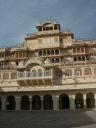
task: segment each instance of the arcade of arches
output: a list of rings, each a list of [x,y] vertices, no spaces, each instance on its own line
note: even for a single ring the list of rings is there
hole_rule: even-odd
[[[47,94],[42,96],[40,95],[35,95],[31,96],[27,95],[19,96],[10,95],[2,97],[0,97],[0,110],[56,110],[73,109],[83,109],[83,108],[85,109],[90,108],[88,109],[95,108],[96,106],[96,94],[92,93],[82,94],[83,93],[78,93],[74,95],[63,94],[57,95],[53,95]]]

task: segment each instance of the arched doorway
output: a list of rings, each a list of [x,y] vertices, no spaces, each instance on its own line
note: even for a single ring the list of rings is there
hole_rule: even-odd
[[[21,101],[21,110],[29,110],[30,108],[30,104],[29,97],[27,95],[23,95],[25,96],[22,96]]]
[[[43,106],[44,110],[52,110],[53,108],[53,103],[52,96],[50,95],[45,95],[44,98],[43,102]]]
[[[39,95],[35,95],[34,97],[33,95],[32,102],[32,109],[35,110],[40,110],[41,108],[41,103],[40,96]]]
[[[7,97],[6,104],[6,109],[9,110],[15,110],[15,103],[16,105],[14,96],[11,95]]]
[[[67,94],[63,94],[59,96],[59,109],[69,109],[70,108],[69,97]]]
[[[75,100],[75,106],[77,109],[85,107],[84,106],[83,94],[79,93],[77,95],[76,93]]]
[[[95,108],[95,101],[94,94],[92,93],[88,93],[86,97],[86,102],[87,108]]]

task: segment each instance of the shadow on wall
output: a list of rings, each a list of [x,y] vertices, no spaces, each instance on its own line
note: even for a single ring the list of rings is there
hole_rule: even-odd
[[[21,111],[15,112],[0,112],[0,126],[2,126],[2,128],[10,127],[11,128],[17,128],[21,127],[25,128],[27,127],[32,128],[36,127],[40,128],[38,127],[46,128],[44,127],[49,128],[71,128],[76,127],[87,126],[93,124],[95,124],[96,122],[96,112],[94,111],[85,111],[81,110],[77,111],[72,111],[68,110],[70,111],[33,111],[35,112],[31,111],[31,112],[26,111],[25,113],[25,111],[19,112]],[[17,122],[19,123],[16,123]]]

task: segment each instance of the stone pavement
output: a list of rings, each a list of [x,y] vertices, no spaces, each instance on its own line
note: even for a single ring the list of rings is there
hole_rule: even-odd
[[[65,110],[67,111],[29,111],[17,111],[19,112],[11,111],[6,111],[0,112],[0,128],[96,128],[96,112],[94,111],[82,111],[84,110],[76,111],[69,111]]]

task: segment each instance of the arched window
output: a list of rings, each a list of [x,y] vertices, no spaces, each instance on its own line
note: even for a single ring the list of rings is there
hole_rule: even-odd
[[[43,51],[43,55],[45,56],[46,55],[46,51]]]
[[[84,105],[83,94],[79,93],[78,92],[75,96],[75,105],[76,109],[79,109],[84,107]]]
[[[72,76],[72,70],[70,69],[66,69],[65,72],[65,76]]]
[[[56,63],[55,62],[54,58],[51,59],[52,63]]]
[[[42,51],[39,51],[39,55],[42,55]]]
[[[81,52],[84,53],[84,47],[81,47]]]
[[[4,73],[3,76],[3,80],[8,80],[9,78],[9,74],[8,73]]]
[[[26,73],[26,77],[30,77],[30,71],[27,71]]]
[[[87,93],[86,98],[86,104],[87,108],[95,108],[95,98],[93,93]]]
[[[47,32],[49,29],[49,27],[46,27]]]
[[[50,55],[50,50],[47,50],[47,55]]]
[[[70,108],[70,104],[69,97],[67,94],[61,94],[59,97],[59,109],[69,109]]]
[[[77,48],[77,53],[80,53],[80,48]]]
[[[36,77],[36,70],[34,70],[36,69],[32,70],[32,76],[35,77]]]
[[[92,73],[91,68],[85,68],[84,70],[84,74],[87,75],[92,75]]]
[[[51,50],[51,55],[54,55],[54,50]]]
[[[76,48],[73,48],[73,53],[76,53]]]
[[[81,57],[78,57],[78,61],[81,61]]]
[[[58,69],[56,69],[55,73],[56,77],[62,77],[63,73],[62,70]]]
[[[53,30],[53,27],[51,25],[50,30]]]
[[[75,76],[79,76],[82,75],[82,69],[75,69]]]
[[[15,97],[11,95],[7,97],[6,102],[7,103],[6,106],[7,110],[15,110],[15,105],[16,105],[15,101]]]
[[[55,54],[59,54],[59,50],[55,50]]]
[[[22,57],[22,53],[20,51],[19,56],[20,59]]]
[[[55,58],[55,63],[59,63],[60,61],[60,59],[59,58]]]
[[[57,30],[58,27],[55,25],[54,28],[54,30]]]
[[[51,71],[49,70],[45,70],[44,75],[46,76],[50,76],[51,75]]]
[[[41,108],[41,100],[39,95],[34,95],[32,99],[32,109],[35,110],[40,110]]]
[[[18,73],[14,72],[12,73],[11,74],[11,79],[16,79],[17,78],[17,74]]]
[[[29,110],[30,106],[29,97],[27,95],[23,95],[21,98],[21,110]]]
[[[85,57],[83,55],[82,60],[83,61],[85,61]]]
[[[42,69],[38,69],[38,76],[42,76]]]
[[[43,105],[43,109],[46,110],[52,110],[53,108],[53,100],[51,95],[46,95],[44,96]]]
[[[25,77],[25,73],[22,71],[20,71],[18,75],[20,77]]]
[[[78,58],[74,57],[74,61],[77,61],[77,59]]]
[[[44,26],[43,29],[44,32],[46,30]]]

